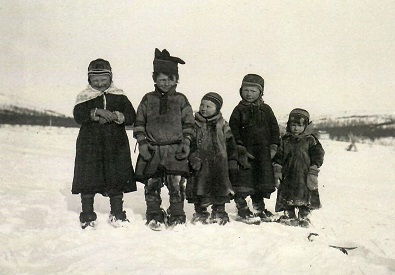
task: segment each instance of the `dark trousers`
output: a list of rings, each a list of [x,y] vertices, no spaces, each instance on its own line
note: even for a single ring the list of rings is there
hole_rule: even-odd
[[[256,211],[261,212],[265,210],[265,206],[264,199],[266,197],[264,193],[258,192],[256,192],[252,195],[250,195],[252,202],[253,207]],[[248,208],[248,205],[246,199],[247,196],[246,195],[236,194],[234,198],[234,200],[236,204],[237,209],[239,210]]]
[[[185,179],[178,175],[166,175],[162,177],[156,177],[148,179],[145,185],[145,199],[147,207],[146,213],[147,221],[154,219],[162,214],[161,205],[162,200],[161,197],[161,189],[164,183],[168,189],[169,193],[169,199],[170,205],[167,211],[170,216],[185,216],[184,208],[185,190]]]

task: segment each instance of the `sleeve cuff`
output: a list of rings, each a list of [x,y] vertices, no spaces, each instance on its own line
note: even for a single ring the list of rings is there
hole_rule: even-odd
[[[96,115],[97,108],[93,108],[95,109],[92,109],[90,115],[92,120],[95,121],[99,121],[100,118],[98,118],[100,117]]]
[[[119,124],[123,124],[125,121],[125,116],[123,115],[124,114],[118,111],[114,111],[114,112],[117,116],[117,120],[115,120],[115,123]]]

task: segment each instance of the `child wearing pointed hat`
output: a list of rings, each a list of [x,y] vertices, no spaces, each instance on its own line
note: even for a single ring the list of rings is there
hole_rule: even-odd
[[[137,110],[137,116],[134,131],[134,135],[139,145],[139,154],[136,167],[137,179],[145,185],[146,217],[147,225],[154,230],[161,230],[168,225],[173,226],[185,223],[186,219],[184,208],[185,178],[189,175],[189,170],[187,158],[190,150],[190,144],[193,134],[194,118],[192,109],[186,96],[176,90],[179,77],[178,64],[186,64],[180,58],[172,56],[166,49],[162,51],[155,49],[155,55],[153,63],[154,71],[152,75],[155,89],[143,96]],[[161,189],[164,184],[169,191],[170,206],[165,214],[161,209]]]
[[[269,199],[272,192],[275,192],[274,174],[271,160],[275,153],[280,142],[280,135],[277,120],[270,106],[264,102],[262,98],[264,93],[264,80],[260,75],[254,74],[247,74],[243,79],[239,92],[242,99],[232,112],[229,123],[236,141],[238,150],[238,157],[240,166],[238,179],[233,185],[235,196],[234,198],[238,213],[237,220],[247,223],[260,223],[260,221],[271,221],[272,213],[266,209],[264,199]],[[255,214],[250,210],[246,200],[247,196],[251,196],[253,209]]]
[[[222,97],[218,93],[211,92],[204,95],[200,103],[199,111],[195,115],[195,133],[191,148],[191,153],[189,159],[192,170],[191,176],[187,182],[187,198],[189,203],[194,203],[195,213],[193,214],[192,223],[216,223],[223,225],[229,222],[229,217],[225,209],[225,203],[229,203],[232,196],[234,194],[230,179],[229,173],[237,170],[237,150],[235,141],[228,123],[224,119],[220,111],[223,103]],[[207,209],[210,205],[212,209],[211,217]]]
[[[123,193],[136,191],[135,176],[131,159],[128,137],[124,125],[132,125],[135,120],[135,111],[131,103],[123,91],[117,88],[112,81],[112,70],[109,62],[102,59],[97,59],[90,62],[88,69],[88,87],[78,94],[74,108],[73,115],[76,122],[81,125],[76,144],[76,152],[72,193],[81,195],[82,212],[80,214],[80,222],[83,229],[97,226],[97,216],[94,210],[94,196],[98,193],[110,198],[110,212],[109,223],[115,227],[124,226],[129,222],[123,209]]]
[[[317,209],[321,207],[318,190],[318,178],[319,168],[322,166],[325,152],[316,136],[312,134],[309,112],[297,107],[290,112],[285,134],[282,138],[282,143],[277,152],[273,160],[276,181],[279,182],[275,212],[284,211],[284,215],[280,217],[279,221],[288,225],[298,225],[307,228],[310,224],[309,214],[313,209]],[[298,208],[298,216],[296,216],[295,209]]]

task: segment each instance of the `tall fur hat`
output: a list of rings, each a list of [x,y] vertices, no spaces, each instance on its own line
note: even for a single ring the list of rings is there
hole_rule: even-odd
[[[88,76],[95,75],[101,75],[106,74],[112,77],[112,70],[109,62],[103,59],[99,59],[101,58],[91,61],[88,67]]]
[[[243,78],[242,82],[242,86],[254,86],[258,87],[261,93],[261,95],[263,94],[264,86],[264,80],[260,75],[254,74],[248,74]]]
[[[181,59],[177,57],[172,56],[171,57],[169,52],[165,49],[162,51],[156,48],[155,51],[155,56],[153,62],[154,73],[163,73],[175,75],[178,75],[178,64],[185,64],[185,62]]]
[[[219,112],[223,104],[223,100],[221,96],[217,93],[213,92],[209,92],[203,96],[202,100],[208,100],[212,102],[216,105],[217,109],[217,112]]]

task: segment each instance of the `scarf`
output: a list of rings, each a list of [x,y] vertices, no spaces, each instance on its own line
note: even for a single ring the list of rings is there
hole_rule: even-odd
[[[223,125],[223,120],[221,112],[220,112],[213,116],[209,118],[205,118],[198,112],[196,113],[195,114],[195,123],[201,127],[203,127],[203,125],[206,125],[209,134],[211,135],[210,138],[212,142],[212,152],[215,154],[219,152],[220,151],[221,139],[222,136],[221,133]]]
[[[251,103],[244,100],[243,100],[239,103],[245,106],[249,106],[249,110],[252,118],[255,123],[260,126],[262,123],[262,119],[260,111],[260,107],[263,106],[264,102],[262,98],[263,97],[261,97],[256,100],[256,101]]]
[[[100,96],[107,94],[121,95],[125,95],[126,96],[123,90],[116,88],[113,83],[111,83],[110,87],[104,91],[102,92],[95,89],[90,85],[87,86],[87,88],[78,94],[77,97],[75,105],[85,102]],[[105,96],[104,98],[104,102],[106,102]],[[106,104],[105,103],[104,106],[104,110],[106,106]]]

